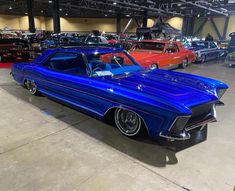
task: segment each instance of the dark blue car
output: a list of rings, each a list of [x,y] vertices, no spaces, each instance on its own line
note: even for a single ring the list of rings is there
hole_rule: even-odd
[[[218,59],[225,54],[226,51],[219,48],[215,42],[211,41],[193,41],[189,44],[191,45],[185,48],[187,48],[191,50],[194,50],[196,55],[196,61],[203,63],[210,60],[217,59]]]
[[[120,132],[127,136],[131,137],[136,135],[144,130],[148,133],[150,137],[157,138],[162,137],[177,140],[184,140],[190,138],[190,130],[195,129],[201,130],[208,123],[216,120],[215,106],[220,103],[220,99],[228,87],[227,85],[219,81],[194,75],[157,69],[153,70],[147,70],[142,68],[127,52],[122,49],[90,47],[80,47],[82,48],[59,49],[49,50],[45,52],[31,63],[17,63],[12,66],[12,74],[15,80],[21,85],[25,86],[31,94],[41,93],[56,100],[99,118],[107,118],[114,121]]]

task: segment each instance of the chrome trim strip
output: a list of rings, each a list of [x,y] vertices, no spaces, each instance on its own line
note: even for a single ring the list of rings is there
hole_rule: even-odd
[[[212,122],[216,122],[217,121],[215,117],[213,115],[212,117],[208,119],[195,124],[189,127],[186,127],[185,130],[188,131],[189,131],[196,128],[200,126],[202,126],[208,123]]]
[[[159,134],[160,137],[172,140],[178,140],[182,141],[190,139],[191,135],[190,137],[190,134],[183,134],[185,135],[181,137],[183,138],[177,137],[172,137],[167,135],[163,135],[161,131]]]

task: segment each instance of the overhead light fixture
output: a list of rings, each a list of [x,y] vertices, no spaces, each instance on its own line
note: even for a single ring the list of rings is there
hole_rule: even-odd
[[[68,16],[68,13],[65,13],[66,16]]]
[[[127,13],[126,17],[130,17],[129,13],[128,15]]]
[[[41,14],[42,13],[45,11],[41,10]]]
[[[105,14],[105,18],[106,17],[109,15]]]
[[[48,3],[52,3],[52,0],[49,0]]]
[[[59,11],[62,11],[62,8],[60,8]]]
[[[113,2],[114,5],[117,5],[117,2]]]
[[[112,10],[109,10],[109,12],[112,12]]]
[[[198,14],[197,16],[199,19],[200,15],[200,14]]]
[[[9,8],[9,10],[12,10],[13,9],[11,5]]]
[[[25,16],[26,15],[29,13],[25,12]]]

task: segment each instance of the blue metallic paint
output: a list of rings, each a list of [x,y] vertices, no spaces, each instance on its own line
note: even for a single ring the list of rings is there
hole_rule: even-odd
[[[59,49],[49,50],[45,52],[31,63],[18,63],[13,65],[12,70],[13,77],[19,84],[23,85],[26,78],[27,79],[34,81],[37,85],[39,91],[46,95],[102,119],[111,108],[118,107],[129,109],[139,114],[145,123],[147,127],[148,132],[151,137],[158,137],[160,133],[167,135],[168,131],[172,124],[178,116],[189,116],[193,114],[190,108],[205,103],[218,101],[216,94],[217,89],[228,89],[227,85],[219,81],[194,75],[170,71],[160,70],[156,70],[148,71],[144,69],[119,78],[109,76],[103,77],[95,77],[74,75],[57,72],[43,67],[42,64],[56,52],[70,52],[81,53],[87,56],[90,54],[99,53],[119,52],[123,49],[85,47],[87,48],[65,49]]]
[[[196,61],[202,61],[202,56],[206,56],[206,60],[209,60],[216,59],[223,55],[226,52],[223,50],[218,48],[218,47],[213,41],[209,42],[211,41],[195,41],[194,43],[198,42],[198,43],[202,42],[200,43],[205,43],[205,46],[198,46],[195,44],[192,46],[188,46],[187,49],[194,50],[196,54]],[[213,44],[215,46],[214,48],[210,47],[210,44]]]

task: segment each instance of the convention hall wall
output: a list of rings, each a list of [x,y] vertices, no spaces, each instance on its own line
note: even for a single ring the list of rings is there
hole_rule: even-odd
[[[208,18],[206,23],[202,29],[198,34],[199,36],[204,37],[209,33],[215,38],[218,39],[218,37],[216,33],[214,27],[213,29],[212,23],[210,19],[211,18]],[[225,21],[225,17],[213,17],[214,21],[215,22],[219,32],[220,32],[221,36],[223,33]],[[226,34],[226,38],[228,38],[230,33],[235,31],[235,16],[230,16],[229,22],[228,25],[227,33]],[[198,18],[195,23],[194,30],[195,31],[196,31],[205,18]]]
[[[115,32],[116,30],[116,23],[115,19],[111,18],[104,18],[100,19],[96,18],[69,18],[61,17],[61,30],[64,31],[83,31],[85,32],[90,31],[95,29],[98,30],[108,32]],[[29,17],[25,16],[0,15],[0,29],[4,29],[5,27],[16,30],[28,30],[28,18]],[[53,29],[53,19],[48,17],[40,17],[36,16],[35,19],[35,25],[36,29],[41,30],[47,30],[52,31]],[[167,19],[166,22],[167,22],[174,27],[180,30],[181,30],[182,26],[182,18],[178,17],[172,17],[174,18]],[[135,22],[132,22],[132,23],[128,31],[131,32],[135,32],[137,26]],[[127,23],[129,19],[122,19],[121,25],[123,30]],[[154,23],[154,19],[148,19],[148,26],[151,27]]]

